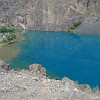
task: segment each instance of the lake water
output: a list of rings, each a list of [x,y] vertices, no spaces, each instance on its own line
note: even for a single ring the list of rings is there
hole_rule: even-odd
[[[96,86],[97,84],[100,88],[100,36],[98,35],[91,35],[79,34],[75,34],[60,32],[41,32],[27,31],[25,34],[26,40],[22,41],[20,44],[20,52],[17,56],[16,58],[15,58],[9,62],[15,68],[23,68],[27,69],[29,65],[35,63],[42,64],[47,70],[47,75],[50,75],[56,77],[61,78],[65,76],[73,80],[78,80],[79,83],[86,83],[92,86]]]

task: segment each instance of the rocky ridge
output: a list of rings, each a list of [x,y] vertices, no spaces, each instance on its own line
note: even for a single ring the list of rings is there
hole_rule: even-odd
[[[96,92],[94,93],[89,86],[90,85],[83,84],[85,85],[80,85],[73,81],[67,78],[64,78],[61,80],[50,79],[46,77],[46,72],[45,68],[38,64],[32,64],[34,65],[30,65],[28,70],[23,70],[18,72],[13,70],[14,69],[8,70],[3,67],[4,68],[1,72],[0,70],[0,100],[100,100],[100,93],[98,92]],[[0,60],[0,68],[5,65],[6,66],[7,64]]]
[[[11,25],[17,27],[21,26],[22,27],[25,29],[29,29],[45,31],[65,31],[73,25],[73,23],[80,21],[82,22],[86,19],[87,19],[93,22],[98,21],[100,18],[100,9],[99,4],[100,6],[100,0],[0,0],[0,24],[3,25]]]

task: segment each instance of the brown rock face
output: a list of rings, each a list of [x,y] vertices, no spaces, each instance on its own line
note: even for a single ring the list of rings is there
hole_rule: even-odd
[[[32,74],[33,73],[34,76],[46,77],[46,70],[43,66],[42,68],[42,65],[38,64],[33,64],[29,66],[29,70]]]
[[[38,64],[33,64],[29,66],[29,71],[32,71],[38,73],[38,71],[41,71],[42,66]]]
[[[24,29],[26,28],[35,30],[52,31],[65,31],[70,27],[74,24],[73,23],[80,21],[84,21],[87,18],[94,21],[99,19],[100,17],[100,0],[0,0],[0,24],[16,26],[20,26],[24,28]]]

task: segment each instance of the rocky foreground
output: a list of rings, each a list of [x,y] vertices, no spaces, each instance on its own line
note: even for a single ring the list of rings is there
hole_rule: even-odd
[[[95,92],[95,94],[88,85],[79,85],[75,82],[67,78],[63,78],[62,80],[58,80],[50,79],[46,77],[46,72],[45,67],[44,69],[41,65],[35,64],[31,65],[28,70],[24,70],[20,71],[19,72],[15,71],[9,67],[9,65],[5,63],[1,60],[0,61],[0,100],[100,100],[100,94],[99,92]]]

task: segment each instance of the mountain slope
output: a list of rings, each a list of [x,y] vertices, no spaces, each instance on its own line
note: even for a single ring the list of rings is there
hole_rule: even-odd
[[[52,31],[65,31],[73,25],[73,23],[81,21],[82,23],[86,18],[92,21],[94,21],[99,20],[100,14],[100,9],[99,4],[100,6],[100,0],[0,0],[0,24],[6,25],[10,24],[8,25],[16,26],[20,26],[24,28],[29,28],[35,30]]]

